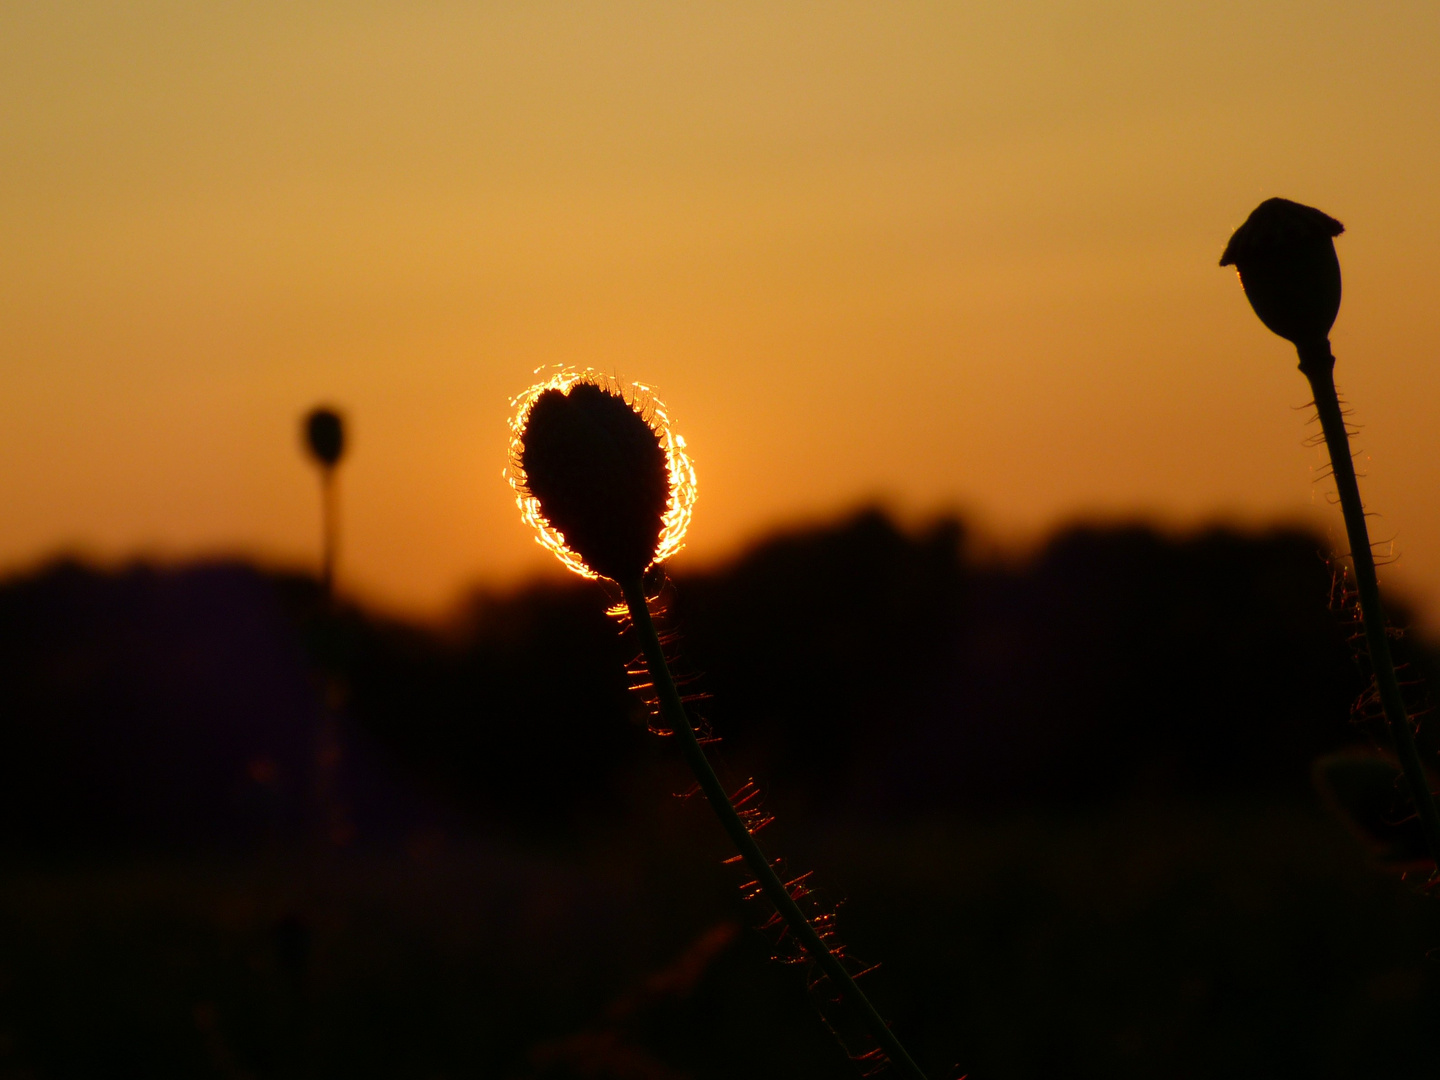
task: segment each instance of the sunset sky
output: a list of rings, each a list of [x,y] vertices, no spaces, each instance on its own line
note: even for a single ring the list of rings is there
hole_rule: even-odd
[[[299,453],[299,417],[316,401],[337,404],[352,422],[353,453],[343,468],[342,588],[399,612],[440,612],[470,585],[559,570],[522,527],[503,478],[508,402],[543,364],[593,366],[656,386],[691,447],[701,488],[686,560],[709,563],[775,524],[809,521],[878,497],[912,518],[956,508],[992,537],[1019,544],[1061,520],[1147,516],[1178,527],[1217,520],[1309,522],[1339,543],[1343,531],[1322,482],[1292,349],[1260,326],[1219,256],[1231,231],[1262,198],[1283,194],[1339,217],[1346,296],[1334,337],[1340,389],[1353,401],[1374,532],[1401,557],[1385,576],[1440,616],[1440,4],[1410,3],[547,3],[16,3],[0,9],[0,570],[19,571],[63,550],[107,561],[242,553],[287,566],[313,563],[319,534],[317,481]]]

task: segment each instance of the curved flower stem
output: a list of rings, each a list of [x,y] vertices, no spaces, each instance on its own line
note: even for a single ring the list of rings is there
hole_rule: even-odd
[[[1327,340],[1315,346],[1299,348],[1300,368],[1309,381],[1330,457],[1354,565],[1364,633],[1381,703],[1427,844],[1440,873],[1440,815],[1430,792],[1396,674],[1386,634],[1386,621],[1380,597],[1374,561],[1348,437],[1333,379],[1334,358]]]
[[[843,996],[863,1016],[871,1034],[891,1062],[912,1080],[925,1080],[924,1074],[811,924],[774,871],[767,857],[740,817],[700,746],[668,667],[649,609],[642,582],[638,579],[620,582],[631,619],[639,634],[646,663],[657,695],[662,718],[674,731],[686,761],[718,818],[763,892],[811,958]]]

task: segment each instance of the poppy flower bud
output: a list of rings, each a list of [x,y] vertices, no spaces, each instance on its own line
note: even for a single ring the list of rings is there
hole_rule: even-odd
[[[312,456],[324,467],[331,468],[337,464],[344,452],[344,427],[342,417],[334,410],[324,407],[317,407],[310,412],[306,418],[304,427],[307,445]]]
[[[693,499],[694,477],[680,439],[670,433],[659,403],[643,401],[646,391],[636,386],[628,397],[616,386],[595,376],[565,373],[521,396],[513,428],[511,479],[519,495],[523,513],[539,528],[541,541],[576,571],[628,582],[679,548]]]
[[[1219,264],[1236,266],[1244,291],[1256,314],[1268,328],[1303,350],[1326,341],[1339,309],[1341,294],[1341,273],[1332,238],[1343,232],[1343,224],[1318,210],[1283,198],[1271,198],[1260,204],[1232,235]]]

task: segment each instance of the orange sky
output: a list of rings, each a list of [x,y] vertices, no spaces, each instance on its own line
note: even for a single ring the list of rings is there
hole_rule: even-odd
[[[1305,438],[1305,386],[1288,345],[1262,329],[1218,257],[1231,230],[1261,198],[1283,193],[1341,218],[1345,300],[1334,338],[1340,383],[1363,426],[1364,493],[1402,558],[1386,578],[1440,610],[1440,5],[1412,3],[547,4],[347,3],[10,3],[0,9],[0,567],[24,567],[61,547],[109,559],[242,552],[293,563],[312,558],[317,536],[315,480],[298,455],[297,420],[317,399],[338,403],[352,418],[354,451],[344,470],[346,587],[400,610],[439,611],[467,583],[535,572],[548,558],[522,529],[502,478],[508,402],[541,363],[593,365],[658,387],[699,466],[700,496],[687,559],[712,560],[760,530],[881,495],[912,514],[956,506],[999,536],[1018,538],[1072,516],[1154,514],[1168,521],[1303,519],[1341,536]]]

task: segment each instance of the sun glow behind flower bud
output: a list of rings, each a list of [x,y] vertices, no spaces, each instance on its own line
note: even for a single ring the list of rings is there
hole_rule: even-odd
[[[589,579],[600,577],[566,541],[564,535],[550,524],[542,510],[538,498],[529,491],[522,462],[525,432],[532,408],[541,395],[553,389],[567,396],[576,385],[587,382],[623,399],[654,432],[665,454],[670,487],[661,529],[649,567],[663,563],[683,548],[696,496],[696,475],[682,436],[673,432],[667,411],[648,386],[638,383],[626,383],[591,369],[560,368],[511,400],[509,462],[502,473],[513,489],[523,520],[535,529],[537,542],[555,555],[570,570]]]

